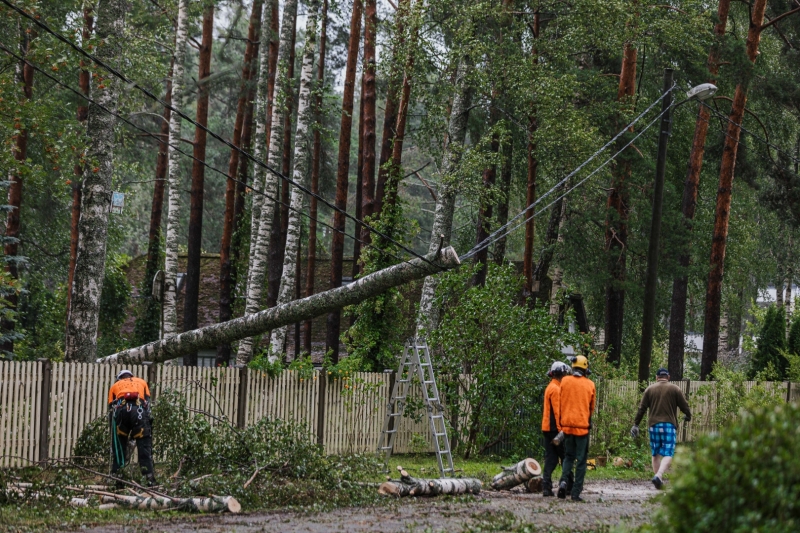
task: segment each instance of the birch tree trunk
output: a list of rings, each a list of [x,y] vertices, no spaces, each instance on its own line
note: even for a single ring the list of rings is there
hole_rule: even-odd
[[[178,259],[178,240],[180,228],[180,193],[181,177],[179,173],[180,154],[175,148],[181,143],[181,118],[177,113],[173,113],[170,118],[168,157],[169,164],[168,177],[168,209],[165,244],[165,269],[163,307],[163,336],[168,337],[177,334],[177,281]],[[173,75],[173,88],[172,101],[179,105],[182,99],[184,64],[188,31],[188,0],[179,0],[176,30]]]
[[[250,265],[248,273],[248,282],[245,309],[245,317],[258,312],[261,302],[267,265],[266,261],[270,236],[276,211],[280,176],[272,172],[266,172],[260,167],[256,172],[262,172],[262,177],[258,178],[263,183],[264,197],[261,201],[256,239],[251,242]],[[297,0],[287,0],[284,5],[275,85],[276,93],[272,108],[271,129],[269,136],[269,166],[276,168],[282,163],[283,149],[284,121],[286,114],[290,111],[287,107],[287,100],[291,92],[291,80],[288,75],[289,59],[293,45],[293,33],[294,23],[297,13]],[[245,337],[240,341],[237,356],[237,364],[246,364],[252,356],[253,342],[252,337]],[[262,144],[258,138],[256,144]]]
[[[533,459],[527,458],[512,466],[505,468],[499,473],[493,477],[491,487],[496,490],[507,490],[523,483],[536,476],[540,476],[542,472],[540,465]]]
[[[311,100],[311,92],[314,72],[314,56],[316,49],[317,27],[319,0],[311,0],[308,4],[308,14],[300,80],[300,88],[298,98],[298,116],[294,143],[295,149],[294,158],[293,181],[305,187],[306,183],[311,152],[310,133],[314,118],[314,110]],[[290,212],[288,221],[286,246],[284,254],[283,270],[277,304],[282,305],[292,300],[296,286],[297,255],[301,230],[301,222],[300,217],[303,207],[305,193],[298,187],[293,187],[291,191]],[[283,353],[288,329],[284,326],[273,331],[271,341],[271,359],[278,353]]]
[[[471,106],[473,89],[469,84],[467,78],[471,65],[467,56],[460,59],[456,75],[456,90],[451,107],[448,130],[447,144],[445,148],[440,179],[441,184],[436,201],[429,253],[435,252],[443,241],[443,246],[448,246],[451,238],[453,218],[457,189],[451,175],[458,167],[465,139],[468,119]],[[435,293],[438,285],[438,277],[429,275],[424,281],[417,320],[417,330],[420,335],[427,329],[434,329],[438,324],[438,308],[434,304]]]
[[[266,332],[279,327],[326,314],[332,310],[355,304],[384,292],[389,289],[434,273],[454,268],[461,264],[453,247],[448,247],[428,255],[404,262],[363,277],[350,284],[243,317],[177,335],[99,359],[95,362],[112,364],[120,362],[133,363],[144,361],[158,362],[204,348],[208,348]]]
[[[92,89],[92,98],[98,103],[89,105],[87,128],[89,140],[86,158],[88,162],[83,175],[81,210],[78,235],[78,245],[70,311],[68,318],[65,346],[65,360],[89,362],[95,359],[100,298],[103,286],[113,165],[115,116],[102,110],[100,105],[116,113],[120,83],[109,75]],[[105,62],[115,65],[121,53],[125,14],[127,3],[123,0],[98,0],[96,34],[106,45],[96,49],[96,57]]]
[[[535,104],[531,103],[532,108],[529,118],[529,125],[527,149],[526,186],[526,208],[530,207],[536,200],[536,185],[538,166],[539,161],[536,155],[537,146],[535,137],[538,126]],[[524,294],[525,298],[531,298],[533,290],[533,250],[535,238],[535,220],[529,212],[526,216],[523,261],[523,275],[525,279]],[[540,12],[538,7],[534,14],[533,24],[531,28],[534,44],[539,37],[540,31]],[[538,65],[538,46],[532,46],[533,65]]]
[[[236,186],[235,178],[239,169],[239,153],[238,149],[232,149],[230,155],[228,173],[230,177],[226,182],[225,203],[225,214],[220,249],[220,277],[219,322],[224,322],[230,320],[232,316],[233,270],[231,256],[231,247],[235,221],[235,208]],[[232,138],[232,144],[236,147],[240,147],[242,140],[242,131],[247,111],[250,79],[253,70],[252,65],[256,48],[255,42],[259,40],[263,0],[254,0],[252,7],[244,56],[235,123]],[[231,348],[228,344],[217,346],[216,364],[220,365],[229,363]]]

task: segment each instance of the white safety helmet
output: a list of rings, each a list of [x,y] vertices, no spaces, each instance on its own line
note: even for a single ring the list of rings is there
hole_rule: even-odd
[[[549,377],[554,378],[562,377],[571,373],[571,369],[566,363],[559,361],[555,361],[551,366],[549,371],[547,374]]]
[[[133,376],[132,372],[128,369],[124,369],[119,372],[117,376],[117,380],[121,379],[127,375],[131,377]]]

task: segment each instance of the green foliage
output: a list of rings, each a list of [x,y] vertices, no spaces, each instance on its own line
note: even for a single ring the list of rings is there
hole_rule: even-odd
[[[735,422],[743,412],[752,410],[759,407],[768,407],[780,404],[785,400],[784,393],[779,389],[767,389],[763,382],[759,382],[748,390],[745,383],[747,377],[745,373],[716,364],[713,371],[715,379],[714,383],[702,387],[693,395],[689,399],[693,412],[697,412],[699,407],[705,402],[713,400],[715,404],[713,415],[709,421],[714,428],[721,429]]]
[[[39,276],[29,276],[26,281],[26,290],[21,292],[19,307],[20,319],[18,323],[19,328],[25,333],[25,339],[15,345],[15,352],[20,360],[34,360],[38,358],[46,358],[52,361],[62,361],[64,356],[64,326],[66,322],[66,308],[67,290],[66,286],[58,286],[54,290],[47,287],[46,280]]]
[[[125,274],[125,268],[130,260],[129,256],[110,254],[107,258],[103,286],[100,302],[100,310],[98,328],[98,355],[105,355],[117,352],[129,346],[128,340],[121,337],[119,329],[127,317],[127,311],[131,293],[131,288]]]
[[[750,375],[753,376],[766,369],[771,365],[777,374],[778,379],[782,379],[785,373],[787,364],[785,358],[781,355],[781,351],[785,351],[787,347],[786,340],[786,325],[785,314],[783,306],[770,306],[767,312],[759,334],[757,348],[751,363]]]
[[[541,432],[539,424],[543,391],[549,380],[546,373],[552,361],[564,359],[560,351],[562,345],[581,346],[584,339],[568,333],[544,307],[531,308],[517,304],[522,282],[511,265],[498,266],[490,263],[486,286],[472,286],[471,279],[476,267],[464,265],[459,270],[443,274],[437,298],[444,305],[440,327],[430,334],[429,342],[434,352],[434,360],[440,376],[449,376],[452,381],[449,385],[443,382],[451,425],[466,459],[472,454],[484,452],[503,439],[510,442],[512,453],[524,454],[538,449]],[[461,374],[471,374],[469,380]]]
[[[767,407],[759,407],[744,413],[740,420],[701,438],[685,456],[678,456],[671,490],[665,496],[656,524],[656,530],[663,531],[698,533],[724,531],[734,533],[757,531],[766,532],[794,531],[800,528],[800,463],[796,460],[800,452],[800,407],[796,403]]]
[[[265,373],[271,377],[277,377],[283,371],[284,366],[280,358],[271,357],[271,352],[269,347],[266,348],[258,351],[248,363],[248,368],[260,371]]]
[[[153,449],[160,477],[172,476],[177,495],[230,494],[236,497],[246,509],[270,506],[303,505],[329,506],[373,502],[377,497],[373,488],[354,483],[377,473],[378,464],[373,455],[326,456],[307,427],[292,421],[265,418],[242,430],[234,427],[229,422],[210,419],[187,408],[184,394],[168,388],[157,397],[153,407]],[[104,417],[87,426],[78,439],[75,450],[81,454],[84,464],[106,464],[109,460],[109,427]],[[138,468],[132,465],[125,468],[125,475],[138,479]],[[204,475],[201,481],[189,482]],[[252,477],[248,488],[243,486]]]
[[[793,317],[791,322],[787,342],[787,349],[789,353],[796,355],[800,355],[800,312]]]

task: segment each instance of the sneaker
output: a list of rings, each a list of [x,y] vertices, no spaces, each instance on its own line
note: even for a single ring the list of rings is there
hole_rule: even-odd
[[[656,489],[660,490],[663,486],[663,482],[661,478],[657,476],[654,476],[651,481]]]
[[[579,496],[571,496],[571,501],[578,502],[584,502],[584,499]]]
[[[567,488],[567,483],[563,480],[559,485],[557,496],[560,499],[564,499],[566,498]]]

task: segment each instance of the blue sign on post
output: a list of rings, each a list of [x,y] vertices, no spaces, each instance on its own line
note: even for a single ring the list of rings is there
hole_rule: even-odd
[[[118,192],[112,192],[111,209],[111,213],[120,214],[123,212],[124,202],[124,193]]]

